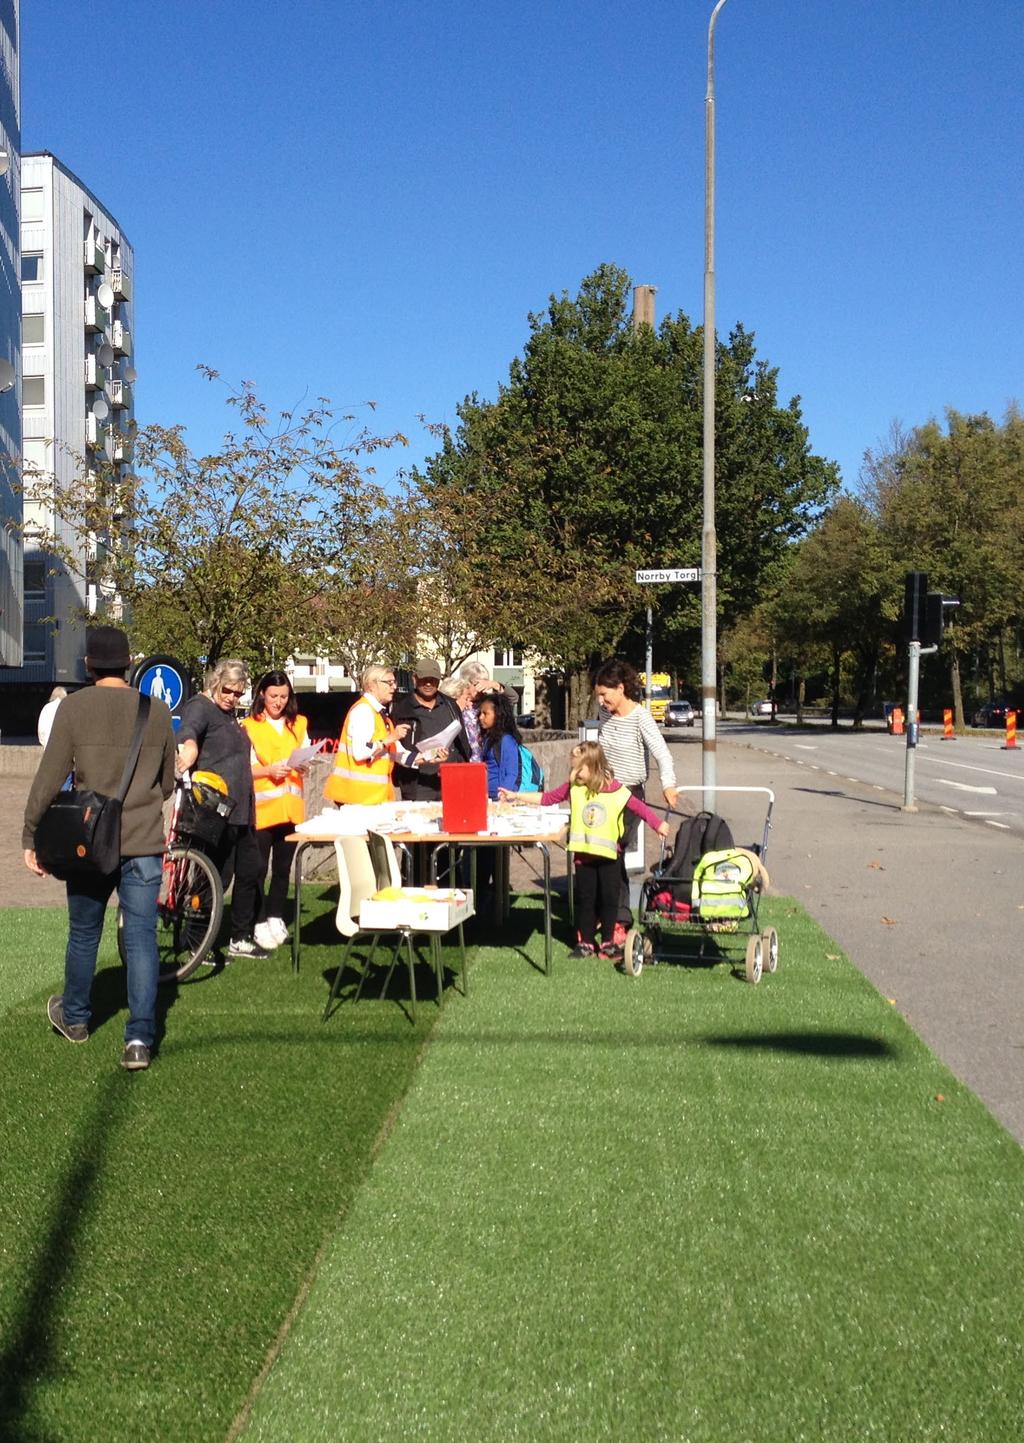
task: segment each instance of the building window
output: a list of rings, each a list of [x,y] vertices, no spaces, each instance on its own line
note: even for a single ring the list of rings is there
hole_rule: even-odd
[[[44,342],[44,317],[42,313],[32,313],[23,315],[23,345],[41,344]]]
[[[23,576],[24,600],[29,601],[46,600],[46,579],[47,567],[45,558],[37,556],[35,557],[25,557],[23,565]]]
[[[40,407],[45,405],[45,378],[41,376],[23,377],[23,385],[22,398],[24,407]]]
[[[43,280],[43,257],[41,253],[23,252],[21,266],[21,278],[23,282],[31,282]]]
[[[24,629],[23,656],[23,663],[27,665],[31,663],[45,663],[47,659],[47,628],[43,623],[33,622],[25,625]]]
[[[21,193],[21,219],[23,223],[37,223],[44,220],[44,208],[43,191],[40,187],[32,189],[23,189]]]

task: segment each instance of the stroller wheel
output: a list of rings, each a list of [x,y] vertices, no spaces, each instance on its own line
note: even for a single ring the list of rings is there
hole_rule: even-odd
[[[769,973],[775,973],[778,967],[779,945],[778,934],[775,928],[768,928],[762,935],[764,965]]]
[[[755,985],[761,981],[763,957],[762,938],[760,934],[755,934],[748,939],[745,962],[746,980]]]
[[[645,957],[645,941],[642,933],[638,929],[634,928],[628,931],[625,940],[623,954],[623,966],[626,974],[635,977],[639,977],[643,968]]]

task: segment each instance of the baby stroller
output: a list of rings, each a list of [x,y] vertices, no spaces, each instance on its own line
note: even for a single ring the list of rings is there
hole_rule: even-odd
[[[773,974],[778,967],[779,941],[775,927],[760,930],[757,909],[768,877],[764,867],[775,794],[765,787],[679,787],[680,792],[702,794],[706,792],[760,794],[768,799],[761,842],[747,847],[734,847],[731,832],[722,818],[703,811],[694,818],[670,811],[681,820],[671,851],[663,838],[659,863],[642,884],[637,924],[628,932],[624,946],[624,971],[637,978],[645,965],[670,960],[693,961],[728,960],[728,948],[737,941],[745,945],[745,975],[750,984],[759,984],[764,969]]]

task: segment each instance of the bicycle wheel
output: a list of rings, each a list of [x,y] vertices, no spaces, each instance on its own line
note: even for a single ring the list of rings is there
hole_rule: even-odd
[[[157,943],[159,959],[159,982],[166,983],[186,980],[206,960],[212,961],[211,953],[219,932],[223,911],[223,893],[219,874],[210,859],[200,851],[176,845],[165,854],[157,911]],[[118,946],[122,961],[126,961],[123,940],[123,918],[118,912]]]

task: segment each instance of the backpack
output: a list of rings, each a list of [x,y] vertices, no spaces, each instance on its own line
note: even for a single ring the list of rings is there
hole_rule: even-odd
[[[677,831],[674,847],[659,875],[660,879],[670,881],[672,891],[682,900],[689,901],[695,872],[702,857],[707,853],[734,847],[734,841],[729,826],[721,816],[705,811],[682,820]]]
[[[516,791],[544,791],[544,775],[543,770],[536,758],[521,741],[518,745],[519,759],[519,765]]]
[[[702,919],[742,919],[750,915],[748,894],[756,879],[756,859],[746,850],[730,847],[706,853],[697,864],[692,883],[692,906],[698,910]]]

